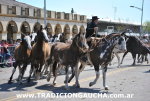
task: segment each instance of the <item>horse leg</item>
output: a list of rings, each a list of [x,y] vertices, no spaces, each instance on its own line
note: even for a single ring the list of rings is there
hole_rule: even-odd
[[[92,85],[96,84],[97,80],[98,80],[100,75],[99,70],[99,65],[95,66],[94,67],[96,73],[96,77],[94,81],[89,83],[89,86],[94,86]]]
[[[19,73],[17,81],[19,81],[19,80],[21,73],[22,69],[20,64],[18,67],[19,71]]]
[[[31,68],[29,74],[29,78],[28,76],[27,82],[29,83],[31,79],[31,76],[34,70],[34,67],[31,63]]]
[[[65,71],[66,71],[66,75],[65,79],[66,81],[65,86],[66,90],[69,90],[68,81],[68,74],[69,76],[68,70],[68,66],[66,66]]]
[[[127,55],[128,51],[126,51],[123,56],[121,62],[122,65],[123,61],[123,60],[126,55]]]
[[[48,64],[45,64],[46,68],[45,66],[45,72],[44,73],[45,75],[48,74]]]
[[[39,80],[40,78],[41,65],[41,63],[39,63],[34,66],[36,66],[35,69],[36,69],[35,72],[35,80]]]
[[[78,88],[80,88],[80,85],[78,80],[79,78],[79,73],[78,69],[81,64],[80,63],[79,61],[75,67],[74,66],[75,71],[75,75],[76,81],[75,86]]]
[[[102,75],[103,79],[103,86],[105,90],[108,90],[108,86],[106,84],[106,78],[107,66],[106,66],[104,67],[103,67],[102,71],[103,77]]]
[[[144,58],[145,56],[146,55],[142,55],[142,59],[141,63],[142,63],[146,60]]]
[[[57,64],[56,60],[53,65],[53,77],[54,75],[53,85],[56,85],[57,71],[58,62]]]
[[[18,65],[18,62],[14,62],[13,65],[14,68],[13,69],[12,74],[8,82],[9,84],[13,83],[11,82],[14,74]]]
[[[109,63],[110,67],[112,64],[111,63],[114,58],[114,52],[111,57],[111,61]],[[116,53],[115,52],[115,54],[116,54]]]
[[[145,57],[145,62],[146,60],[148,65],[149,62],[147,56],[148,58],[148,54],[146,54]]]
[[[80,72],[82,72],[84,70],[85,66],[82,62],[79,68],[78,75],[79,77]],[[69,84],[74,77],[75,75],[75,72],[73,68],[72,69],[72,74],[69,79],[68,82]],[[66,82],[65,80],[64,82]]]
[[[138,59],[137,63],[140,63],[140,54],[139,53],[137,59]]]
[[[75,74],[74,68],[72,67],[71,66],[72,72],[72,73],[70,77],[69,78],[68,83],[70,83],[73,78],[74,78]],[[66,83],[66,80],[63,82]]]
[[[40,62],[40,67],[38,73],[38,81],[42,76],[42,74],[41,70],[42,72],[42,68],[44,64],[43,61],[41,64]]]
[[[19,78],[19,84],[21,84],[22,83],[22,79],[24,75],[25,71],[27,67],[27,63],[25,63],[22,68],[21,74]]]
[[[42,71],[43,72],[41,73],[46,75],[48,72],[48,63],[46,62]]]
[[[115,53],[116,56],[118,60],[118,68],[120,68],[120,58],[118,54],[119,53]]]
[[[51,77],[52,68],[51,64],[49,67],[48,65],[49,71],[47,75],[47,82],[49,82]]]
[[[132,53],[133,60],[133,64],[132,64],[134,67],[136,59],[136,54],[134,53]]]

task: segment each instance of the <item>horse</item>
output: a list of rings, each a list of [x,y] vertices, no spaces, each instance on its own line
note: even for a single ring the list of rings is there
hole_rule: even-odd
[[[36,39],[37,33],[33,33],[30,35],[31,39],[31,44],[33,47],[33,45],[36,41]]]
[[[45,63],[45,62],[50,54],[51,44],[47,42],[49,42],[49,38],[48,38],[46,30],[41,26],[39,31],[37,33],[37,40],[35,44],[33,45],[31,53],[31,68],[28,80],[29,83],[30,81],[30,79],[33,72],[35,73],[36,80],[41,78],[40,77],[40,76],[42,68]]]
[[[99,73],[99,66],[101,66],[103,73],[103,85],[105,90],[108,90],[108,86],[106,86],[106,73],[108,65],[111,61],[112,60],[112,56],[114,48],[117,46],[118,49],[124,51],[126,51],[126,43],[124,33],[120,34],[110,34],[104,38],[103,38],[97,42],[97,43],[93,45],[91,43],[93,50],[87,53],[86,55],[88,58],[89,63],[95,66],[94,67],[94,68],[96,72],[96,77],[94,81],[92,82],[90,82],[89,86],[93,86],[95,83],[96,85],[96,83],[98,79],[100,74]],[[79,69],[78,73],[80,73],[84,68],[85,62],[83,65],[83,62]],[[74,76],[74,72],[73,71],[71,76],[72,77],[70,77],[68,82],[70,82]],[[81,57],[82,63],[83,61]]]
[[[30,62],[30,56],[32,47],[31,46],[31,39],[29,35],[26,35],[22,34],[22,41],[19,46],[16,47],[14,51],[14,56],[15,62],[13,64],[13,68],[14,66],[12,73],[12,74],[8,82],[9,83],[11,83],[12,79],[17,67],[19,67],[19,76],[18,79],[20,84],[22,79],[27,66]],[[24,65],[23,66],[23,67],[20,66]]]
[[[116,45],[113,50],[113,56],[112,56],[112,61],[115,55],[117,57],[117,60],[118,60],[118,66],[117,67],[120,68],[120,65],[121,65],[120,58],[118,54],[120,54],[120,53],[125,53],[127,49],[124,49],[126,47],[126,37],[119,40],[120,41],[119,44]],[[121,48],[121,47],[124,47],[124,48]],[[125,32],[123,32],[125,34]],[[121,44],[121,45],[120,44]],[[122,50],[123,49],[123,50]]]
[[[143,54],[144,55],[148,53],[150,54],[150,49],[149,51],[148,47],[145,46],[143,42],[141,42],[139,38],[132,36],[125,36],[128,37],[126,44],[127,46],[127,50],[124,54],[122,58],[121,64],[122,63],[124,58],[128,52],[131,52],[133,59],[133,64],[131,65],[135,65],[136,55],[137,54]]]
[[[49,67],[51,68],[48,74],[47,81],[49,81],[51,77],[51,72],[53,69],[54,80],[53,82],[55,85],[54,81],[55,82],[57,75],[56,71],[58,68],[57,69],[57,64],[59,64],[65,66],[66,76],[66,81],[68,81],[68,68],[70,67],[75,71],[76,83],[76,87],[80,87],[78,80],[78,75],[77,73],[79,64],[79,60],[82,55],[86,52],[87,52],[89,48],[86,42],[85,35],[84,33],[80,33],[76,35],[73,39],[72,43],[70,44],[66,43],[62,43],[60,42],[53,45],[51,49],[51,54],[48,60],[49,64],[53,64],[53,67]],[[69,89],[68,84],[68,82],[65,83],[65,88],[68,90]]]

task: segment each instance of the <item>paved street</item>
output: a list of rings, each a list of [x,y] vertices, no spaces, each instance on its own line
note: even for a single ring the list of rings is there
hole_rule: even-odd
[[[63,81],[64,83],[65,76],[63,75],[58,76],[57,80],[57,83],[55,87],[51,85],[52,83],[53,77],[50,82],[47,82],[45,78],[41,79],[42,80],[35,81],[33,80],[30,84],[26,83],[26,77],[28,77],[29,73],[30,66],[28,66],[28,68],[25,74],[24,81],[22,85],[18,84],[15,79],[16,79],[18,75],[18,71],[16,71],[16,73],[13,80],[14,80],[12,84],[7,84],[9,78],[11,74],[13,68],[0,68],[0,101],[43,101],[56,100],[61,101],[63,100],[68,101],[73,100],[73,101],[77,100],[86,101],[90,99],[90,100],[99,101],[97,100],[106,101],[143,101],[150,101],[150,70],[150,65],[145,63],[141,64],[137,64],[137,66],[131,66],[132,62],[132,59],[130,54],[128,54],[123,63],[121,67],[122,68],[116,68],[117,64],[116,57],[113,61],[112,64],[109,68],[107,74],[107,85],[109,86],[109,90],[107,91],[104,90],[102,84],[102,76],[95,85],[91,87],[89,87],[89,83],[94,80],[95,76],[95,72],[93,67],[87,66],[83,72],[81,73],[79,81],[80,83],[80,88],[76,88],[73,86],[74,82],[74,80],[69,84],[70,88],[70,90],[69,91],[65,90]],[[47,97],[43,94],[51,94],[53,93],[57,94],[55,93],[74,94],[81,94],[79,93],[86,94],[90,94],[88,93],[107,95],[101,98],[95,97],[97,98],[90,98],[90,96],[86,97],[66,98],[59,98],[61,97],[55,98],[51,98],[47,96]],[[29,97],[25,98],[19,98],[17,95],[20,94],[27,94],[34,95],[33,99]],[[128,94],[132,98],[123,97],[125,98],[116,98],[114,97],[120,94],[122,94],[125,96]],[[119,55],[122,57],[122,54]],[[113,98],[110,96],[113,95]],[[109,98],[107,97],[106,96],[109,96]]]

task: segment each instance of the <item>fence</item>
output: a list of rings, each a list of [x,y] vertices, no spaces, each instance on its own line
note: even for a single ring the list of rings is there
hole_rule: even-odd
[[[8,46],[7,49],[8,49],[10,53],[10,56],[7,60],[6,57],[5,53],[2,53],[2,51],[4,47],[2,46],[0,46],[0,67],[4,65],[7,65],[12,66],[13,62],[15,62],[14,58],[14,54],[15,46]]]

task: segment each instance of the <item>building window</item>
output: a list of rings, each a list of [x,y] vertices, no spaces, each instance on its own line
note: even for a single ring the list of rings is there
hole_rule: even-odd
[[[41,10],[39,9],[34,9],[34,17],[41,17]]]
[[[12,6],[12,14],[16,14],[16,6]]]
[[[51,11],[47,11],[47,17],[50,18],[51,18]]]
[[[29,8],[25,8],[21,7],[21,15],[24,16],[29,16]]]
[[[16,6],[7,6],[7,13],[10,14],[16,14]]]
[[[37,16],[35,17],[41,17],[41,10],[39,9],[37,9]]]
[[[74,15],[74,20],[77,20],[77,14]]]
[[[57,12],[57,19],[60,19],[61,17],[61,13],[59,12]]]
[[[25,14],[24,8],[22,6],[21,8],[21,15],[24,16]]]
[[[80,16],[80,21],[83,21],[84,20],[84,16]]]
[[[37,13],[35,8],[34,11],[34,17],[36,17]]]
[[[25,8],[25,15],[28,16],[29,16],[29,8]]]
[[[69,20],[69,14],[67,12],[65,15],[65,19]]]

